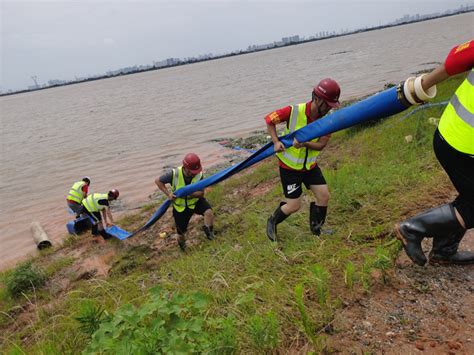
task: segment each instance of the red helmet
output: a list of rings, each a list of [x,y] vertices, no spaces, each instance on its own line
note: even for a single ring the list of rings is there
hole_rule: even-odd
[[[322,99],[332,108],[339,107],[340,103],[339,102],[339,98],[341,91],[339,86],[335,80],[327,78],[320,81],[318,85],[314,87],[313,92],[314,94]]]
[[[113,189],[108,192],[109,199],[110,198],[114,200],[116,200],[119,196],[119,191],[117,189]]]
[[[200,159],[196,154],[192,153],[187,153],[183,160],[183,166],[193,174],[197,174],[201,172],[202,170]]]

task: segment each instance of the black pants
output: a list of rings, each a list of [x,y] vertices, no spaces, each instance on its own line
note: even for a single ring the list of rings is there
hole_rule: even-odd
[[[448,175],[459,194],[454,201],[453,205],[462,217],[465,223],[467,229],[474,228],[474,157],[456,150],[447,143],[438,130],[435,131],[433,142],[433,146],[436,157]]]

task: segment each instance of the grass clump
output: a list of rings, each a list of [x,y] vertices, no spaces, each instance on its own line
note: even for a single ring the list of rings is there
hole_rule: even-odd
[[[33,265],[31,261],[27,261],[29,262],[22,263],[6,276],[5,281],[6,289],[11,297],[16,297],[33,289],[40,287],[44,285],[47,279],[44,273]]]

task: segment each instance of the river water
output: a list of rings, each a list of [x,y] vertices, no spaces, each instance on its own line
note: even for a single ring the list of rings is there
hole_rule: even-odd
[[[156,189],[153,179],[162,173],[164,166],[178,165],[185,153],[192,151],[201,156],[204,167],[222,162],[229,150],[210,140],[217,138],[244,136],[255,130],[265,130],[263,118],[270,111],[291,104],[309,100],[312,86],[323,77],[332,77],[338,81],[342,89],[341,101],[379,90],[388,82],[396,83],[407,78],[411,73],[430,68],[443,61],[451,47],[474,37],[474,13],[461,15],[245,55],[144,73],[4,97],[0,98],[1,117],[0,186],[0,268],[6,267],[36,250],[29,229],[31,221],[39,221],[54,242],[59,243],[66,235],[65,223],[72,218],[66,211],[65,197],[72,183],[86,175],[92,178],[91,191],[104,192],[112,188],[119,188],[124,208],[131,209],[145,203]]]

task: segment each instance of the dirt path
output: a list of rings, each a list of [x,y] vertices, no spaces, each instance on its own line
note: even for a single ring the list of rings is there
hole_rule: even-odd
[[[336,318],[335,327],[341,331],[330,339],[331,348],[342,353],[361,354],[365,353],[410,354],[424,353],[429,354],[474,354],[474,266],[431,266],[421,267],[414,265],[402,251],[390,276],[390,285],[380,285],[373,290],[371,294],[340,311]],[[465,236],[460,249],[474,251],[474,230]],[[426,241],[423,248],[426,253],[430,251],[431,241]]]

